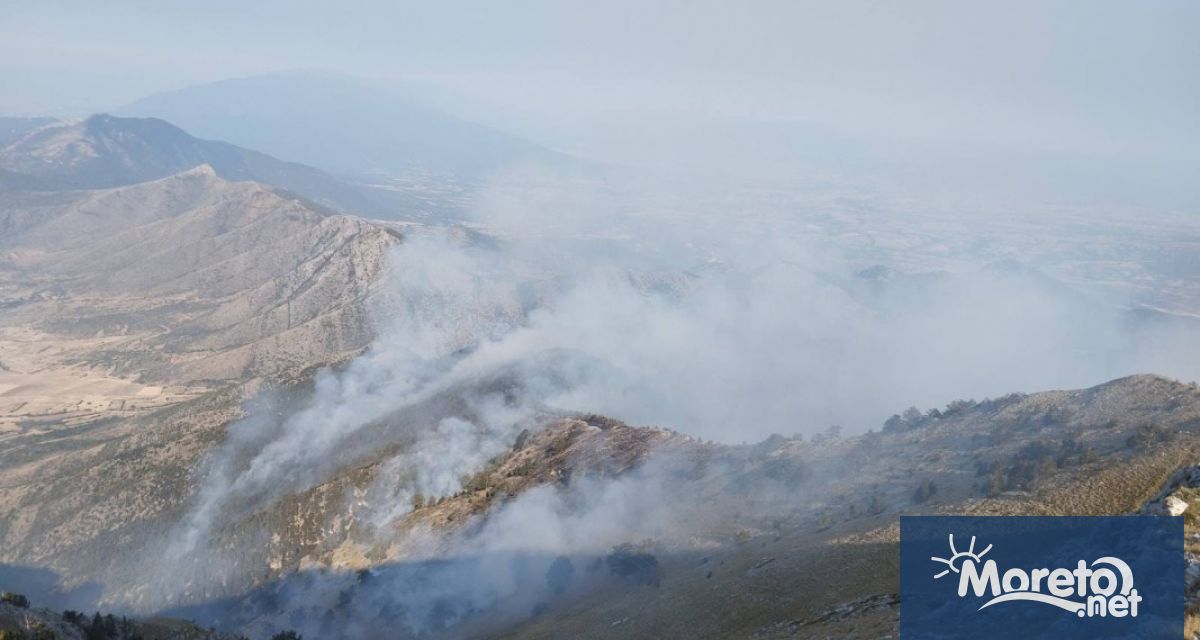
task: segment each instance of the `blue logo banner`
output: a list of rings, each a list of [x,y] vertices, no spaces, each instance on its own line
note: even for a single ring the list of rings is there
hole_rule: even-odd
[[[1032,517],[904,516],[900,524],[901,577],[900,636],[904,640],[935,639],[1014,639],[1179,638],[1183,636],[1184,584],[1183,518],[1159,516],[1068,517]]]

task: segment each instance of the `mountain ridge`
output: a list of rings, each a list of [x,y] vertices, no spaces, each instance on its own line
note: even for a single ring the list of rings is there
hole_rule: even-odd
[[[280,72],[197,85],[148,96],[116,110],[120,114],[162,117],[199,133],[341,173],[361,175],[379,171],[402,172],[418,167],[455,174],[476,175],[518,162],[563,164],[569,157],[511,134],[474,123],[421,104],[366,80],[338,74],[307,72]]]
[[[1159,492],[1165,480],[1200,453],[1200,388],[1153,375],[1132,375],[1088,388],[1012,395],[979,402],[955,401],[945,411],[924,413],[908,427],[850,437],[774,438],[752,445],[713,445],[661,428],[632,426],[596,415],[559,416],[521,436],[453,495],[425,496],[373,541],[374,529],[357,520],[358,503],[378,472],[378,461],[352,464],[317,486],[216,530],[215,544],[238,555],[237,569],[255,576],[248,583],[231,576],[218,583],[247,590],[207,603],[203,586],[169,610],[174,617],[220,620],[230,629],[259,629],[258,636],[292,626],[310,633],[324,625],[363,625],[394,629],[405,607],[375,609],[376,593],[396,580],[421,580],[424,575],[487,564],[487,556],[423,563],[431,548],[486,530],[490,521],[511,521],[514,504],[550,494],[586,496],[588,484],[600,478],[639,491],[666,490],[672,514],[649,539],[612,538],[613,550],[568,553],[577,570],[564,595],[542,594],[534,613],[517,613],[482,616],[452,599],[439,606],[458,626],[432,627],[432,637],[483,636],[550,639],[568,628],[580,637],[603,637],[613,620],[628,620],[627,637],[660,637],[669,627],[699,637],[820,637],[854,623],[884,633],[895,624],[896,606],[864,604],[896,590],[895,519],[899,514],[932,513],[1101,515],[1133,512]],[[1060,458],[1029,483],[992,490],[977,471],[981,463],[1013,475],[1043,452]],[[63,531],[56,547],[28,549],[38,558],[87,558],[88,538]],[[129,499],[108,493],[123,485],[122,475],[98,482],[88,498],[98,504]],[[143,512],[151,521],[122,521],[123,536],[184,505],[173,500]],[[581,568],[655,558],[654,565],[631,574]],[[528,564],[535,577],[556,559],[498,555],[498,561]],[[223,428],[210,414],[205,427],[188,431],[193,438],[219,439]],[[78,583],[98,568],[83,562],[58,568]],[[172,429],[157,427],[137,438],[167,446]],[[338,606],[313,608],[299,603],[336,597]],[[291,597],[300,601],[286,616],[277,608]],[[238,540],[271,540],[251,550]],[[927,484],[937,488],[930,497],[913,490]],[[825,610],[847,606],[843,616],[827,616]],[[1156,425],[1158,435],[1144,437],[1145,425]],[[1024,476],[1012,475],[1006,482],[1026,482]],[[410,542],[389,545],[390,535]],[[206,411],[228,411],[210,402]]]
[[[367,294],[384,274],[387,251],[401,241],[403,225],[389,225],[327,211],[255,182],[231,182],[202,165],[162,179],[109,189],[32,194],[7,207],[0,201],[0,228],[7,231],[0,248],[7,261],[0,266],[0,285],[6,285],[10,308],[0,329],[27,324],[49,336],[70,336],[70,361],[143,380],[229,380],[338,360],[365,347],[373,334]]]
[[[172,123],[156,118],[123,118],[101,113],[84,119],[49,123],[27,132],[0,149],[0,170],[36,181],[42,189],[104,189],[164,178],[201,165],[210,165],[219,176],[234,181],[255,181],[291,191],[323,205],[345,212],[355,212],[365,215],[389,215],[390,210],[358,189],[317,169],[223,142],[196,138]]]

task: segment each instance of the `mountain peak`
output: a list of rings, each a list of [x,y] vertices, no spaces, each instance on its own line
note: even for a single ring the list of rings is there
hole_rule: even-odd
[[[311,167],[282,161],[267,155],[222,142],[199,139],[168,121],[151,117],[125,117],[102,113],[79,120],[60,122],[31,131],[0,150],[0,169],[12,184],[37,184],[40,190],[110,188],[161,179],[183,173],[221,178],[233,181],[255,181],[292,192],[328,208],[383,217],[390,213],[355,188]]]
[[[181,176],[200,176],[214,178],[218,177],[218,174],[211,164],[204,163],[180,173]]]
[[[85,118],[81,124],[86,131],[100,135],[108,135],[116,133],[132,133],[141,135],[162,134],[190,137],[184,130],[162,119],[153,117],[126,117],[116,116],[106,113],[98,113]]]
[[[49,181],[65,188],[106,188],[161,178],[203,164],[209,160],[203,143],[166,121],[148,118],[122,118],[104,114],[98,114],[82,120],[61,122],[31,131],[0,151],[0,168]]]

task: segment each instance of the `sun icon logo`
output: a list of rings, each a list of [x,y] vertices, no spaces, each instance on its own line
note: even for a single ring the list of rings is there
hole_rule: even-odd
[[[990,544],[979,553],[974,553],[976,538],[972,535],[969,547],[967,551],[958,551],[955,546],[953,533],[948,535],[951,556],[949,559],[936,557],[931,557],[932,561],[945,564],[948,568],[935,575],[933,579],[938,579],[946,575],[951,572],[959,573],[963,562],[968,559],[972,560],[974,563],[979,564],[983,556],[987,554],[992,548]]]

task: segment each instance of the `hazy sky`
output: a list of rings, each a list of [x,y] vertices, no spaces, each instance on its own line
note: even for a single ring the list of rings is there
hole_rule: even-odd
[[[70,114],[112,108],[143,95],[195,83],[282,69],[324,68],[376,78],[418,78],[456,89],[496,122],[520,129],[570,129],[578,125],[618,128],[628,121],[699,122],[721,119],[801,122],[873,135],[991,142],[1049,149],[1150,152],[1194,148],[1200,139],[1200,3],[1190,0],[1134,2],[938,2],[654,1],[648,0],[471,2],[155,1],[111,0],[103,3],[28,1],[0,5],[0,112]]]

